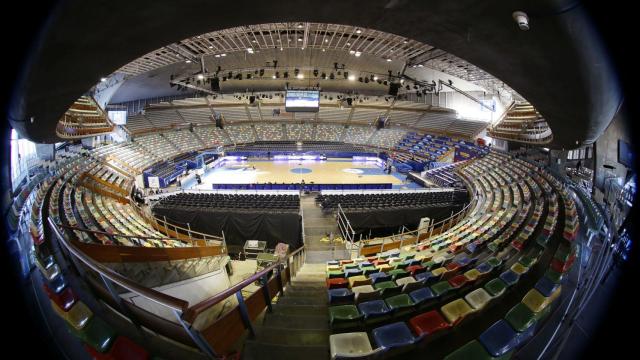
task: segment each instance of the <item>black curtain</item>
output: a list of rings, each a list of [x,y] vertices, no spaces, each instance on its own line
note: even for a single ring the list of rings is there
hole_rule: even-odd
[[[152,209],[155,215],[160,218],[166,217],[167,221],[176,225],[184,227],[188,224],[192,230],[214,235],[221,235],[223,230],[227,245],[236,245],[242,247],[246,240],[256,240],[267,241],[267,248],[274,248],[278,242],[288,243],[291,249],[295,249],[301,246],[301,216],[297,213],[272,213],[252,211],[248,212],[201,208],[189,208],[165,207],[158,205]]]

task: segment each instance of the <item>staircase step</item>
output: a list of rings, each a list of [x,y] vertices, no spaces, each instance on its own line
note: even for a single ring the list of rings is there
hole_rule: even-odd
[[[254,328],[256,336],[255,340],[265,343],[287,345],[293,344],[307,346],[328,345],[330,332],[328,329],[293,329],[282,327],[256,326]]]
[[[323,316],[328,318],[328,312],[326,307],[321,307],[309,305],[293,305],[277,304],[277,303],[272,305],[273,310],[272,314],[279,315],[305,316]]]
[[[326,345],[308,346],[272,344],[270,343],[265,343],[253,340],[247,340],[245,343],[242,358],[246,360],[272,360],[297,360],[301,359],[310,360],[325,360],[329,358],[329,351],[328,340]]]
[[[322,306],[326,306],[328,302],[326,293],[324,296],[307,297],[289,296],[285,296],[278,299],[278,304],[287,305],[307,305]]]
[[[265,318],[263,325],[269,327],[287,327],[293,329],[328,329],[328,320],[327,316],[322,316],[316,315],[312,316],[308,315],[301,315],[279,314],[270,313]]]
[[[303,289],[288,287],[285,293],[285,297],[327,297],[327,292],[326,288],[318,289],[320,288],[307,289]]]

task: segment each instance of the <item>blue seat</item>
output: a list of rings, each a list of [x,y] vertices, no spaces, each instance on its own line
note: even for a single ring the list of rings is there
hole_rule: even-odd
[[[363,275],[363,271],[359,269],[348,269],[350,270],[345,270],[345,277],[347,278],[349,277]]]
[[[552,280],[545,276],[543,276],[538,281],[535,286],[535,289],[539,291],[542,295],[546,297],[550,297],[556,290],[560,285],[561,284],[554,283]]]
[[[386,325],[376,328],[372,332],[372,336],[377,347],[392,348],[396,348],[414,344],[419,338],[415,338],[408,326],[403,322],[396,322],[391,324]]]
[[[411,298],[416,304],[420,304],[429,300],[436,298],[431,289],[427,287],[424,287],[413,291],[409,294]]]
[[[478,339],[480,342],[492,356],[497,357],[502,356],[516,347],[517,347],[520,342],[519,335],[504,319],[501,319],[495,323],[481,334]]]
[[[333,260],[331,261],[327,261],[327,265],[339,265],[339,261]]]
[[[483,274],[489,273],[493,268],[487,263],[480,263],[476,268],[477,271]]]
[[[431,272],[427,271],[426,271],[422,273],[415,274],[414,277],[416,280],[417,281],[425,283],[429,281],[430,279],[434,278]]]
[[[519,275],[511,270],[508,270],[499,275],[500,279],[504,281],[508,286],[511,286],[517,283],[519,279]]]
[[[390,314],[391,310],[383,300],[370,300],[372,301],[367,301],[359,304],[358,307],[359,311],[363,314],[365,319],[373,317],[378,317]]]
[[[375,284],[380,282],[391,281],[392,277],[391,275],[387,275],[386,273],[382,272],[376,272],[378,273],[373,273],[369,275],[370,280],[371,278],[372,284]]]
[[[329,289],[328,292],[329,303],[332,305],[335,304],[349,302],[353,302],[355,294],[351,290],[344,288],[338,288],[336,289]]]
[[[64,289],[67,285],[66,281],[63,276],[61,272],[50,281],[48,281],[48,285],[50,289],[54,291],[56,294],[60,294]]]

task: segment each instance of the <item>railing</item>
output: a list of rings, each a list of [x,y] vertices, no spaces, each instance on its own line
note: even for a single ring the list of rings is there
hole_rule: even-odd
[[[350,243],[350,248],[352,252],[354,248],[354,242],[355,232],[352,227],[343,209],[340,204],[338,204],[337,219],[339,229],[344,240]]]
[[[231,350],[233,345],[248,331],[250,337],[254,337],[253,320],[266,309],[270,312],[272,299],[283,295],[284,287],[288,284],[305,262],[306,253],[304,246],[296,250],[283,259],[269,266],[230,288],[192,306],[186,301],[140,285],[104,266],[86,254],[75,244],[64,236],[52,218],[48,218],[48,224],[65,257],[100,298],[131,321],[141,334],[143,327],[163,336],[191,347],[196,347],[209,358],[218,358],[218,354],[224,354]],[[150,301],[171,312],[173,320],[149,312],[130,300],[119,297],[115,284],[136,295],[138,299]],[[237,299],[237,305],[211,322],[197,326],[202,315],[229,298]],[[261,282],[258,290],[245,297],[241,291],[257,281]]]
[[[202,242],[205,244],[216,244],[219,240],[226,248],[226,242],[223,231],[222,236],[216,236],[196,231],[191,229],[188,223],[186,228],[168,222],[165,217],[161,219],[147,213],[132,200],[130,203],[138,214],[149,223],[152,227],[158,231],[176,239],[190,243],[197,242]]]

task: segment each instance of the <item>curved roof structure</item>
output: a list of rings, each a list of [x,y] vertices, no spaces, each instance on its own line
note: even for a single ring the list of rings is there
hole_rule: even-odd
[[[36,141],[56,141],[55,128],[57,119],[82,94],[93,86],[101,76],[119,71],[135,75],[187,57],[230,50],[253,47],[259,50],[277,44],[276,34],[280,35],[281,45],[283,32],[299,38],[290,40],[321,49],[330,33],[333,37],[326,50],[337,48],[380,56],[386,50],[398,49],[395,58],[409,61],[410,65],[428,66],[476,83],[492,81],[483,74],[491,74],[531,102],[547,120],[554,133],[553,147],[569,148],[593,142],[608,124],[620,105],[622,97],[613,69],[581,6],[565,0],[540,1],[534,4],[524,1],[506,3],[466,0],[453,3],[445,1],[425,3],[393,0],[362,3],[334,1],[312,4],[302,0],[279,3],[243,2],[220,5],[205,1],[195,1],[189,6],[176,7],[162,4],[118,1],[85,3],[78,1],[66,2],[52,18],[19,91],[19,99],[9,112],[12,124],[28,137]],[[532,22],[530,31],[520,31],[510,16],[515,9],[528,12]],[[54,96],[43,84],[57,84]],[[151,64],[130,60],[147,56]],[[163,49],[153,58],[146,55],[157,49]],[[252,27],[245,24],[267,24]]]

